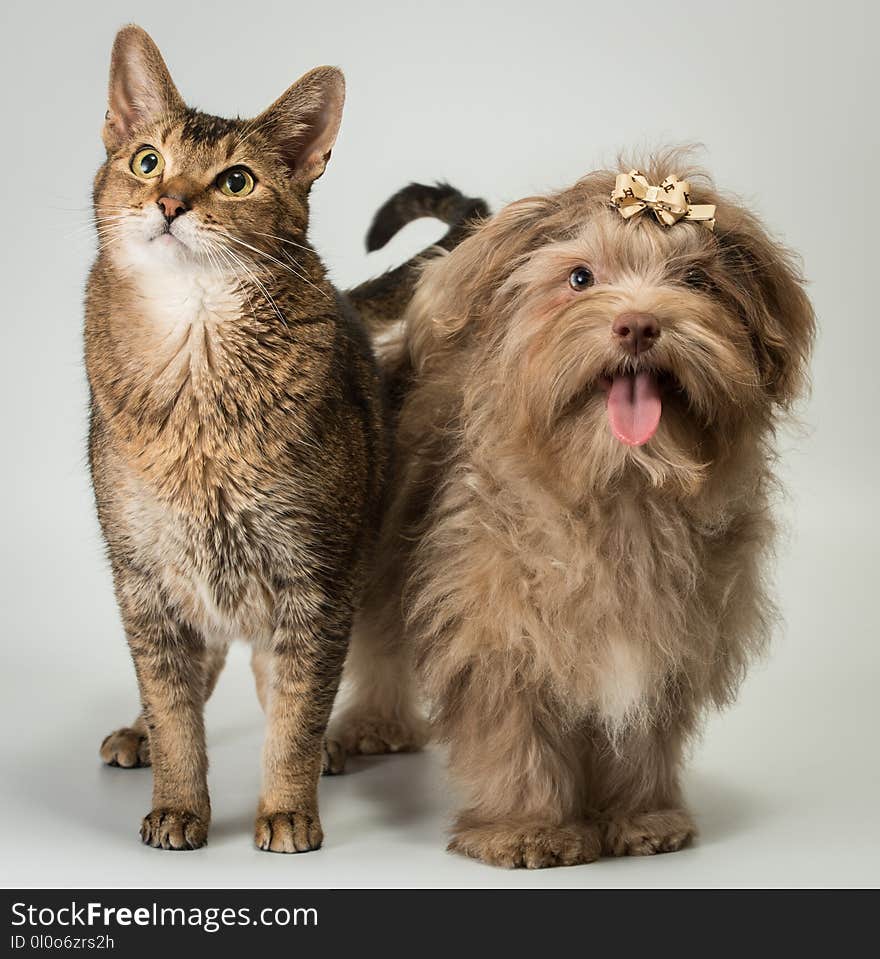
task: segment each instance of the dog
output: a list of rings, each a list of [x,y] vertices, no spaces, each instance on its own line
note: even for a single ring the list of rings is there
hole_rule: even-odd
[[[379,563],[358,620],[347,670],[353,693],[336,726],[350,753],[417,749],[430,734],[419,713],[414,674],[430,704],[433,732],[448,745],[450,771],[468,798],[455,823],[449,849],[497,866],[534,868],[590,862],[603,855],[643,855],[679,850],[696,834],[679,785],[683,756],[707,709],[732,702],[749,663],[765,649],[776,615],[764,583],[773,537],[775,430],[804,390],[816,323],[797,259],[742,204],[718,192],[707,175],[689,168],[689,152],[667,151],[641,168],[594,171],[563,192],[516,201],[478,227],[455,251],[428,262],[400,332],[383,345],[385,363],[401,381],[394,491],[384,523]]]

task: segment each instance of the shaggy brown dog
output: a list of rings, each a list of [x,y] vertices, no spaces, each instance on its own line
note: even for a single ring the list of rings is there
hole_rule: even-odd
[[[688,221],[662,226],[650,210],[627,220],[609,203],[617,172],[595,172],[559,194],[516,201],[487,222],[453,252],[428,264],[398,344],[412,365],[400,419],[396,495],[385,523],[383,555],[349,662],[355,697],[338,725],[349,751],[375,752],[418,747],[425,735],[407,678],[414,664],[432,704],[437,733],[450,746],[450,768],[471,799],[456,823],[450,848],[493,864],[534,867],[588,862],[604,854],[648,854],[679,849],[695,832],[678,783],[682,752],[706,708],[731,702],[750,660],[764,648],[774,615],[761,578],[772,535],[773,435],[780,416],[803,391],[815,320],[794,258],[740,204],[717,194],[707,177],[684,169],[685,155],[667,153],[642,168],[653,185],[671,174],[690,178],[692,202],[716,204],[716,229]]]

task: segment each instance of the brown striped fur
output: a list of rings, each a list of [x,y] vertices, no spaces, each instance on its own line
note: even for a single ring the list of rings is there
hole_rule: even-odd
[[[199,113],[184,104],[153,41],[139,27],[126,27],[117,36],[112,55],[109,106],[104,132],[107,157],[95,178],[94,203],[100,250],[90,276],[86,300],[85,351],[91,394],[90,460],[99,517],[106,541],[122,620],[133,657],[143,709],[133,724],[107,736],[100,750],[105,762],[121,766],[153,764],[153,807],[141,825],[143,842],[166,849],[196,848],[206,841],[210,817],[203,710],[234,637],[252,642],[258,689],[268,720],[255,839],[261,849],[283,852],[314,850],[323,842],[316,798],[324,732],[344,660],[352,618],[378,527],[387,471],[387,432],[380,380],[362,324],[349,300],[333,288],[308,238],[308,194],[323,171],[339,127],[344,91],[342,74],[330,66],[312,70],[255,120],[228,120]],[[253,172],[257,186],[248,197],[226,197],[218,187],[220,173],[239,164]],[[142,180],[131,170],[132,157],[146,144],[160,152],[166,164],[160,177]],[[187,211],[169,223],[157,204],[162,196],[184,203]],[[333,745],[322,753],[325,770],[339,771],[342,753]]]

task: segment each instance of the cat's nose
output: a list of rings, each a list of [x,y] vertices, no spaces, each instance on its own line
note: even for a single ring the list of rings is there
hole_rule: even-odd
[[[618,315],[612,327],[612,331],[622,347],[633,355],[638,355],[648,350],[653,346],[660,334],[660,326],[655,316],[649,314],[630,313]]]
[[[187,207],[183,201],[177,197],[163,196],[157,200],[157,204],[161,210],[167,222],[169,223],[187,211]]]

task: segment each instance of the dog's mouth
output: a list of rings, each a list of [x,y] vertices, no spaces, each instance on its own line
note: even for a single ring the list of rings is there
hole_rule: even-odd
[[[647,443],[656,433],[662,416],[664,395],[670,388],[681,390],[680,386],[672,375],[664,371],[647,369],[612,372],[600,378],[600,385],[606,393],[606,409],[610,428],[614,436],[627,446],[638,447]]]

